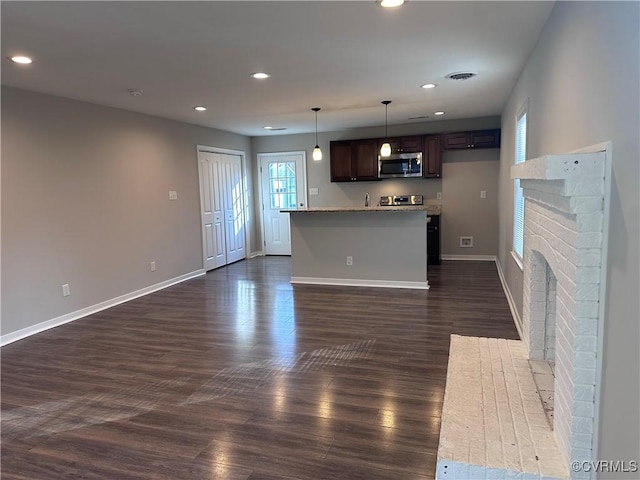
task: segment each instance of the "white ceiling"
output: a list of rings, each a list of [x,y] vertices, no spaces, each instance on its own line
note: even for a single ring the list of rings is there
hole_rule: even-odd
[[[412,0],[396,10],[383,9],[371,0],[364,1],[286,2],[180,2],[1,2],[2,84],[255,136],[312,132],[315,126],[312,107],[321,107],[318,117],[319,132],[384,124],[384,107],[379,101],[389,99],[389,125],[433,120],[433,111],[444,110],[447,114],[437,120],[499,115],[554,3],[545,1],[437,2]],[[444,75],[462,71],[477,72],[477,77],[463,81],[446,80]],[[32,56],[33,65],[15,65],[6,58],[18,54]],[[256,81],[249,76],[258,70],[272,73],[271,79]],[[264,125],[287,128],[280,132],[265,132]],[[437,89],[423,90],[419,85],[430,82],[438,84]],[[128,89],[143,89],[144,96],[132,97]],[[194,112],[195,104],[209,107],[205,113]],[[429,119],[407,120],[427,114]]]

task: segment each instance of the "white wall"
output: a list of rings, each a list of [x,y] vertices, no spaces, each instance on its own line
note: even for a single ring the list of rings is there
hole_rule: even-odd
[[[605,308],[603,366],[598,459],[638,460],[639,451],[640,359],[638,354],[639,328],[639,231],[640,215],[638,186],[639,182],[640,82],[640,4],[636,2],[558,2],[554,8],[503,112],[500,181],[500,224],[499,261],[518,309],[522,315],[522,273],[511,257],[513,219],[513,183],[509,176],[509,169],[513,162],[515,116],[519,107],[528,99],[529,103],[528,123],[529,129],[527,157],[531,158],[551,153],[563,153],[607,141],[612,141],[613,169],[606,303]],[[618,475],[614,478],[637,478],[637,472]],[[601,478],[611,478],[610,474],[602,474]]]
[[[200,269],[202,265],[197,149],[198,144],[245,151],[249,160],[252,156],[248,137],[72,100],[2,87],[2,336]],[[60,285],[69,283],[71,295],[63,298]],[[168,201],[168,190],[178,191],[178,201]],[[151,260],[156,260],[157,270],[150,272]]]

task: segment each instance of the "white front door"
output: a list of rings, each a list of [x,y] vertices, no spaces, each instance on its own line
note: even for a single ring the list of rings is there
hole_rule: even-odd
[[[236,261],[245,258],[245,225],[242,170],[242,159],[240,155],[205,151],[200,150],[198,154],[201,196],[202,229],[204,269],[207,271]]]
[[[306,207],[306,153],[302,152],[291,152],[258,154],[261,176],[264,251],[265,255],[291,255],[291,248],[289,213],[280,213],[280,209],[294,209]]]

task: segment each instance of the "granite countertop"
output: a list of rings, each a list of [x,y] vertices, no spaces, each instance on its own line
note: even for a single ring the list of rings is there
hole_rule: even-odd
[[[440,215],[441,211],[441,205],[414,205],[412,206],[378,206],[364,207],[357,206],[335,207],[316,207],[301,209],[290,209],[280,210],[284,213],[307,213],[330,212],[370,212],[417,211],[424,211],[432,215]]]

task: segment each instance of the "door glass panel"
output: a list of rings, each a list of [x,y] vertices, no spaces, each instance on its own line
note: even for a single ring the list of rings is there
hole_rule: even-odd
[[[291,209],[296,208],[296,193],[295,162],[273,162],[269,164],[269,192],[271,209]]]

